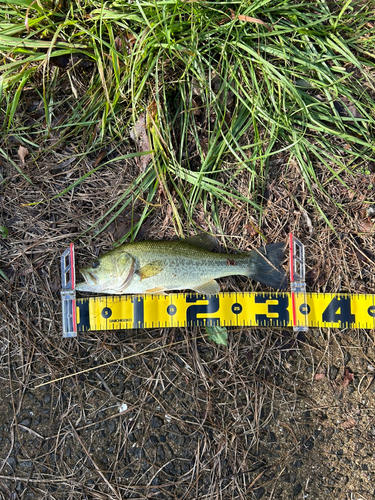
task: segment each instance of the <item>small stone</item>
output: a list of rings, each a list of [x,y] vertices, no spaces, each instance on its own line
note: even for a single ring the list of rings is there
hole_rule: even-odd
[[[22,425],[28,427],[30,426],[31,422],[31,418],[27,418],[23,419],[20,423],[20,425]]]
[[[165,454],[163,446],[160,443],[157,448],[156,456],[156,460],[160,462],[164,462],[165,458]]]
[[[16,459],[13,457],[8,457],[6,463],[14,469],[16,466]]]
[[[185,441],[184,437],[180,434],[176,434],[172,432],[171,431],[168,435],[169,439],[175,443],[176,445],[180,447],[184,446]]]
[[[293,496],[297,496],[302,490],[302,485],[300,483],[296,484],[293,488]]]
[[[281,479],[285,482],[289,483],[291,482],[290,479],[290,474],[286,472],[287,473],[282,474]]]
[[[166,436],[164,435],[160,435],[159,438],[160,442],[166,442]]]
[[[135,435],[135,433],[130,433],[128,436],[128,438],[129,442],[134,443],[138,440],[137,439]]]
[[[263,496],[265,492],[265,489],[262,487],[255,489],[254,492],[256,499],[261,499]]]
[[[47,395],[46,393],[43,397],[43,403],[46,404],[47,404],[51,402],[51,395],[47,393]]]
[[[24,483],[22,481],[18,480],[16,484],[16,488],[14,489],[19,492],[24,490]]]
[[[329,375],[330,380],[335,380],[338,374],[339,370],[336,366],[332,365],[330,368]]]
[[[164,423],[163,419],[157,416],[153,416],[151,420],[151,427],[154,428],[160,428]]]
[[[109,433],[113,434],[116,430],[116,422],[114,420],[110,420],[110,423],[109,421],[107,429]]]
[[[142,448],[140,447],[136,447],[131,450],[135,458],[144,458],[145,454]]]
[[[25,471],[29,471],[31,469],[32,465],[32,461],[28,460],[27,460],[19,462],[19,466],[20,468]]]
[[[303,449],[304,451],[309,450],[309,451],[313,449],[314,445],[314,440],[311,438],[308,439],[308,440],[304,442]]]
[[[159,441],[157,437],[155,435],[151,435],[149,438],[149,440],[152,444],[156,446],[157,445]]]
[[[276,443],[277,439],[276,441],[276,436],[274,432],[270,431],[269,434],[269,442],[272,443]]]
[[[296,468],[300,468],[303,464],[302,460],[297,460],[293,462],[292,465],[292,466]]]

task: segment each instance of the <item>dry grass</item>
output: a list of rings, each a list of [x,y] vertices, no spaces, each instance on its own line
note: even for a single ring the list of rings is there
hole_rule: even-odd
[[[72,165],[57,170],[55,153],[48,153],[25,166],[35,182],[31,186],[4,162],[1,216],[9,231],[8,239],[1,239],[0,265],[10,282],[1,281],[1,414],[0,491],[1,497],[77,499],[147,498],[184,499],[287,499],[308,494],[315,499],[348,498],[345,490],[369,495],[375,471],[368,455],[375,435],[372,386],[375,357],[372,332],[309,331],[306,336],[297,338],[289,331],[267,329],[230,331],[227,348],[210,345],[199,330],[177,330],[113,332],[90,332],[73,341],[61,339],[59,254],[75,238],[79,264],[110,247],[115,239],[126,233],[133,220],[125,215],[87,246],[94,231],[80,237],[107,209],[131,181],[135,164],[114,163],[59,199],[28,207],[48,192],[50,197],[91,168],[95,160],[84,156],[77,171]],[[346,178],[347,188],[323,172],[319,173],[328,195],[317,190],[314,196],[335,227],[334,233],[317,214],[294,165],[281,158],[273,163],[263,201],[265,209],[261,219],[243,207],[231,208],[220,204],[218,217],[226,237],[223,241],[245,250],[262,243],[285,239],[290,230],[306,244],[309,288],[316,291],[375,293],[373,273],[374,224],[366,215],[375,182],[375,174],[354,173]],[[172,238],[174,233],[172,215],[160,190],[149,224],[144,227],[139,238]],[[195,212],[196,224],[206,230],[215,228],[208,210]],[[222,282],[222,289],[246,289],[249,285],[246,279],[231,278]],[[74,373],[138,353],[135,357],[75,377]],[[345,388],[341,383],[346,365],[355,373],[354,383]],[[72,157],[72,146],[59,152],[60,165]],[[68,375],[68,379],[35,389],[37,384]],[[145,201],[134,199],[134,214],[141,214]],[[17,162],[17,144],[7,151]],[[365,473],[353,465],[361,460],[367,467]],[[315,373],[324,373],[324,380],[314,380]],[[337,476],[332,485],[327,478]],[[125,402],[127,410],[119,412]]]

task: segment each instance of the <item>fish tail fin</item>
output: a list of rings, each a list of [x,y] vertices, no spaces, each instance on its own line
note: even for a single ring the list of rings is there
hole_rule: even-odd
[[[264,246],[252,251],[249,255],[251,262],[249,269],[248,277],[268,286],[272,288],[281,289],[285,289],[287,286],[287,278],[285,273],[281,267],[285,254],[285,243],[276,243]]]

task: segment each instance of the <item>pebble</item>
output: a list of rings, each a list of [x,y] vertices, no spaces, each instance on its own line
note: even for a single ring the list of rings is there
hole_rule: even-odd
[[[165,454],[163,446],[160,443],[157,447],[156,458],[157,461],[161,462],[165,460]]]
[[[51,395],[47,393],[47,395],[46,393],[43,397],[43,403],[46,404],[50,403],[51,399]]]
[[[159,441],[157,437],[155,435],[151,435],[149,438],[149,440],[152,444],[156,446],[157,445]],[[161,439],[160,440],[161,442]]]
[[[270,443],[276,443],[277,439],[276,441],[276,436],[274,432],[270,431],[269,434],[268,438]]]
[[[297,460],[293,462],[292,465],[292,466],[296,468],[300,468],[303,464],[302,460]]]
[[[27,418],[23,419],[20,423],[20,425],[22,425],[28,427],[31,425],[31,418]]]
[[[125,469],[122,475],[122,477],[127,479],[128,478],[134,477],[133,476],[134,474],[132,470],[130,469]]]
[[[265,489],[263,487],[259,487],[261,488],[258,488],[254,490],[254,494],[256,498],[257,499],[261,499],[263,496],[265,492]]]
[[[8,457],[6,463],[14,469],[16,467],[16,463],[17,463],[15,458],[13,457]]]
[[[331,381],[335,380],[338,374],[339,370],[336,366],[332,365],[331,365],[329,373],[329,377]]]
[[[15,486],[16,491],[18,491],[19,492],[24,490],[24,483],[21,481],[19,479],[16,483],[16,488]]]
[[[304,442],[303,448],[303,452],[304,451],[310,450],[309,451],[313,449],[315,443],[314,442],[313,438],[309,438],[308,440]]]
[[[185,442],[185,441],[184,437],[180,434],[177,434],[173,432],[169,432],[168,435],[169,439],[174,442],[177,446],[183,447]]]
[[[302,490],[302,485],[300,483],[296,484],[293,488],[293,496],[297,496]]]
[[[157,416],[153,416],[151,420],[151,427],[154,428],[160,428],[164,423],[163,419]]]
[[[29,471],[31,469],[32,465],[32,461],[28,460],[24,460],[26,461],[21,461],[19,464],[20,469],[24,470],[25,471]]]
[[[115,420],[110,420],[107,427],[108,432],[112,434],[113,433],[116,431],[116,424]]]

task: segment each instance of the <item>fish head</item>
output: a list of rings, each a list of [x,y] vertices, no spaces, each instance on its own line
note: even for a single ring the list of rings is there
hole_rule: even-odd
[[[134,275],[135,261],[134,257],[123,251],[119,252],[117,250],[113,250],[99,257],[92,262],[90,266],[80,269],[80,272],[85,281],[76,285],[76,290],[81,291],[99,293],[110,293],[119,294],[123,293],[132,280]]]

